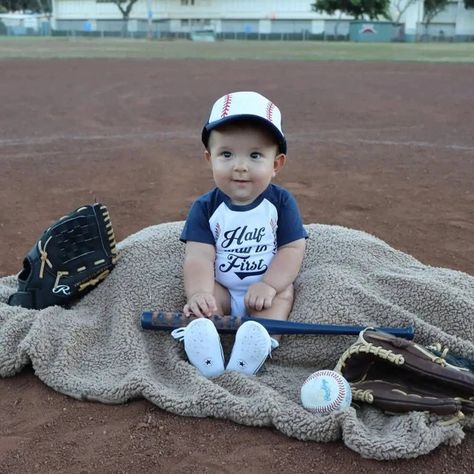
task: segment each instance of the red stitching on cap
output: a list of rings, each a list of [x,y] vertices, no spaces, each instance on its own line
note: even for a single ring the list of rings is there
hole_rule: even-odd
[[[266,108],[266,114],[269,121],[273,122],[273,117],[272,117],[274,106],[274,104],[273,103],[269,101]]]
[[[232,99],[232,95],[231,94],[227,94],[224,98],[224,102],[223,107],[221,113],[221,118],[223,118],[227,116],[230,110],[231,103]]]

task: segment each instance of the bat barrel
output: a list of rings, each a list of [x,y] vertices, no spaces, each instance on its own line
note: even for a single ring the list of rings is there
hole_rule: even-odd
[[[156,330],[164,330],[171,331],[175,328],[186,325],[183,321],[184,317],[183,313],[175,312],[166,312],[158,311],[154,312],[148,311],[144,311],[141,316],[141,326],[143,329]]]
[[[193,316],[187,317],[183,313],[177,312],[149,311],[144,311],[141,316],[141,325],[142,329],[167,331],[171,331],[176,328],[183,327],[198,317]],[[235,334],[235,333],[239,326],[251,318],[245,317],[226,316],[214,315],[208,318],[214,323],[219,333],[228,334]]]
[[[154,328],[152,324],[152,312],[142,312],[141,317],[141,325],[142,329],[151,330],[155,329]]]

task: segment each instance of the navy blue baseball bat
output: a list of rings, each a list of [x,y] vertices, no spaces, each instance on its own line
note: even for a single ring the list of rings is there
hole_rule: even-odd
[[[291,321],[285,321],[263,318],[227,316],[214,315],[208,318],[213,321],[218,332],[226,334],[234,334],[243,323],[250,320],[258,322],[264,326],[270,334],[288,335],[295,334],[314,334],[337,335],[357,335],[368,326],[322,324],[314,324]],[[188,317],[180,312],[150,311],[144,311],[141,317],[141,325],[143,329],[152,330],[171,331],[176,328],[183,327],[197,317],[192,316]],[[375,329],[403,338],[410,340],[414,338],[415,331],[412,326],[398,328],[390,327],[376,327]]]

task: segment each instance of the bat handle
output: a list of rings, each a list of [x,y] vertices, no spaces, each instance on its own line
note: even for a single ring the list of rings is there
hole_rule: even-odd
[[[374,329],[376,329],[390,334],[397,337],[403,338],[408,340],[412,340],[413,339],[415,334],[415,330],[413,326],[409,326],[407,327],[394,328],[392,327],[378,327]]]

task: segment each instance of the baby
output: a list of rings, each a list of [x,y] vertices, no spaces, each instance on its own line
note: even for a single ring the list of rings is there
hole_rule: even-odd
[[[173,336],[183,340],[189,361],[208,377],[218,376],[227,369],[255,375],[278,342],[270,336],[262,325],[254,321],[245,322],[237,332],[231,356],[226,367],[218,333],[213,323],[205,317],[215,314],[267,318],[287,320],[293,305],[293,283],[301,267],[307,235],[294,197],[286,189],[271,183],[273,179],[286,163],[287,144],[282,130],[280,109],[269,100],[256,92],[236,92],[225,95],[216,101],[201,135],[205,147],[204,158],[211,168],[216,187],[196,200],[192,205],[180,239],[186,243],[184,267],[184,282],[187,299],[183,312],[188,316],[193,315],[200,318],[173,332]]]

